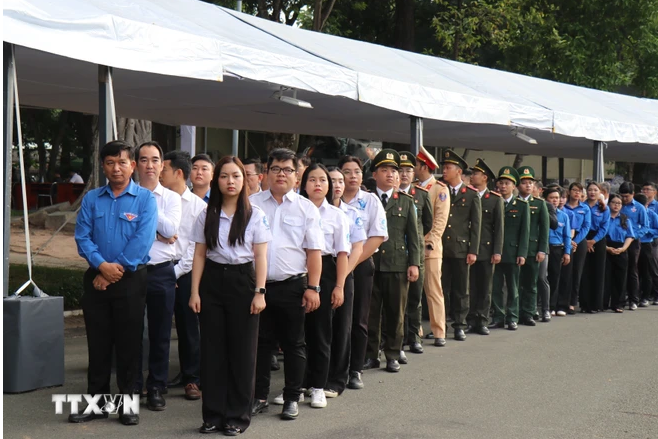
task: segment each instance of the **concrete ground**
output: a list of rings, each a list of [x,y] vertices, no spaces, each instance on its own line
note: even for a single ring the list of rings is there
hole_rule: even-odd
[[[658,306],[621,314],[580,315],[554,318],[553,322],[532,328],[520,327],[518,331],[494,330],[489,337],[469,335],[465,343],[449,340],[447,347],[438,349],[428,344],[423,355],[408,354],[410,362],[397,375],[380,370],[366,371],[364,378],[366,389],[358,391],[348,390],[324,409],[311,409],[308,403],[301,404],[299,420],[282,422],[278,417],[280,407],[271,405],[269,413],[256,416],[246,434],[249,438],[347,439],[352,438],[467,438],[508,439],[627,438],[658,439]],[[4,395],[4,434],[6,438],[61,439],[76,437],[123,438],[129,437],[156,438],[200,437],[197,429],[201,424],[201,403],[184,400],[182,389],[170,389],[165,412],[150,412],[142,405],[140,426],[124,427],[114,418],[78,425],[66,423],[66,415],[55,415],[51,393],[84,393],[87,359],[86,340],[82,331],[66,330],[66,382],[64,386],[15,395]],[[172,373],[178,372],[176,342],[172,342]],[[273,373],[273,389],[282,389],[283,373]]]

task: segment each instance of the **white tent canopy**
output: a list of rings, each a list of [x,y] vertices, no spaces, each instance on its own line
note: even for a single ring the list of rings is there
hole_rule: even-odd
[[[658,101],[619,95],[478,67],[284,26],[193,0],[67,0],[64,5],[48,0],[6,0],[3,5],[4,41],[15,44],[19,91],[24,105],[98,113],[98,64],[114,67],[114,87],[117,115],[151,120],[174,125],[185,124],[213,127],[366,138],[409,143],[409,116],[424,117],[424,145],[490,150],[563,157],[592,158],[592,140],[607,141],[606,159],[652,162],[658,161]],[[312,103],[312,110],[290,106],[269,97],[282,86],[298,89],[298,98]],[[533,146],[509,135],[511,127],[523,127],[540,143]]]

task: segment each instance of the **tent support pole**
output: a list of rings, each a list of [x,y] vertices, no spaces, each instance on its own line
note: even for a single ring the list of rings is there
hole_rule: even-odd
[[[594,181],[598,182],[602,182],[604,179],[603,171],[604,165],[604,143],[599,141],[593,141],[593,171],[592,176]]]
[[[558,183],[561,187],[563,185],[564,179],[564,158],[559,158],[558,171],[558,176],[559,180]]]
[[[547,183],[548,166],[547,165],[548,158],[546,156],[542,156],[542,160],[541,164],[542,168],[542,182],[545,187]]]
[[[113,140],[113,123],[114,125],[112,108],[113,96],[111,96],[112,90],[110,83],[112,74],[112,67],[98,65],[98,71],[99,93],[99,117],[98,122],[99,138],[97,155],[98,161],[94,166],[99,166],[100,160],[100,149],[107,143]],[[106,185],[106,179],[101,169],[98,173],[98,187]]]
[[[417,156],[423,143],[423,119],[419,117],[410,116],[410,134],[411,132],[410,141],[410,151],[416,156]]]
[[[3,222],[4,226],[3,237],[3,297],[8,297],[9,262],[10,244],[11,200],[12,178],[12,152],[14,117],[14,90],[16,78],[14,76],[14,48],[12,44],[3,42],[3,63],[4,67],[3,78],[3,123],[4,127],[3,150],[4,177],[3,186]]]

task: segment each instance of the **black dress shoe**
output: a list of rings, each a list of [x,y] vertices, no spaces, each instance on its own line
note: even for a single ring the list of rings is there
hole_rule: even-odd
[[[534,320],[530,318],[531,319],[526,319],[521,322],[523,325],[530,326],[536,326],[536,322]]]
[[[386,370],[388,372],[394,373],[400,371],[400,364],[397,360],[393,359],[389,359],[388,361],[387,359]]]
[[[128,426],[133,425],[138,425],[139,423],[139,415],[134,413],[128,414],[120,413],[119,417],[119,421],[124,425]]]
[[[407,358],[405,353],[404,350],[401,350],[399,360],[398,360],[400,364],[408,364],[408,358]]]
[[[533,320],[538,321],[540,318],[539,313],[535,313],[532,318]]]
[[[224,435],[227,436],[237,436],[242,433],[242,431],[240,427],[229,425],[231,426],[227,426],[224,430]]]
[[[465,341],[466,337],[466,336],[463,329],[459,329],[459,328],[454,330],[454,339],[458,341]]]
[[[298,403],[294,401],[285,401],[282,409],[281,418],[287,420],[293,420],[297,418],[299,413],[298,408]]]
[[[425,335],[425,339],[433,339],[435,338],[433,332],[429,332],[429,333]]]
[[[366,370],[371,369],[375,369],[379,368],[381,363],[379,359],[367,358],[363,366],[363,369]]]
[[[551,315],[549,311],[546,311],[543,313],[542,322],[550,322],[551,318]]]
[[[424,349],[421,343],[419,342],[412,342],[414,343],[410,343],[409,348],[410,352],[418,354],[422,354],[424,351]]]
[[[108,418],[108,415],[105,411],[100,414],[96,414],[92,412],[88,414],[81,413],[75,414],[70,414],[68,418],[69,422],[74,423],[82,423],[87,422],[98,419],[104,419]]]
[[[166,402],[159,388],[155,388],[150,390],[149,391],[147,397],[147,408],[152,411],[161,411],[165,410],[166,406]]]
[[[269,405],[267,401],[266,401],[255,399],[253,403],[252,410],[252,416],[268,411]]]
[[[493,322],[487,327],[490,329],[497,329],[504,328],[505,326],[504,322]]]
[[[518,324],[515,322],[510,322],[509,324],[508,322],[507,329],[510,330],[517,330],[518,328]]]
[[[434,341],[434,346],[439,347],[444,347],[446,344],[446,342],[445,338],[435,338]]]
[[[170,387],[178,387],[183,385],[182,380],[182,372],[179,372],[174,378],[167,382],[167,386]]]
[[[490,333],[490,329],[485,326],[476,326],[478,327],[474,327],[472,332],[481,335],[489,335]]]
[[[361,373],[357,371],[351,371],[350,370],[349,377],[347,384],[347,388],[354,389],[354,390],[363,389],[364,387],[363,381],[362,381],[361,377]]]
[[[280,370],[280,366],[278,360],[277,355],[272,355],[271,359],[271,363],[270,368],[272,371],[276,371]]]
[[[199,428],[199,433],[207,434],[212,433],[218,433],[223,430],[222,428],[216,425],[209,422],[204,422],[202,426],[200,427]]]

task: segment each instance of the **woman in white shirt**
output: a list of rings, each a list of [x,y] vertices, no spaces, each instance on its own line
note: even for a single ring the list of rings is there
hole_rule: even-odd
[[[267,268],[267,244],[272,238],[268,221],[263,211],[249,202],[244,168],[239,158],[228,156],[219,161],[215,167],[207,209],[199,215],[192,233],[192,239],[196,244],[192,273],[190,308],[199,315],[201,343],[201,362],[200,375],[203,401],[202,412],[204,422],[200,430],[201,434],[223,431],[226,436],[235,436],[245,431],[250,424],[258,337],[259,314],[265,307],[265,288]]]
[[[320,210],[321,226],[325,237],[322,252],[322,271],[320,283],[320,308],[306,316],[305,329],[307,349],[307,386],[310,391],[312,408],[322,408],[327,406],[324,390],[328,380],[333,330],[332,323],[334,310],[343,305],[345,280],[349,271],[348,264],[348,256],[351,250],[348,218],[340,209],[332,205],[333,189],[329,173],[323,164],[312,163],[304,172],[300,185],[300,195],[309,199]]]

